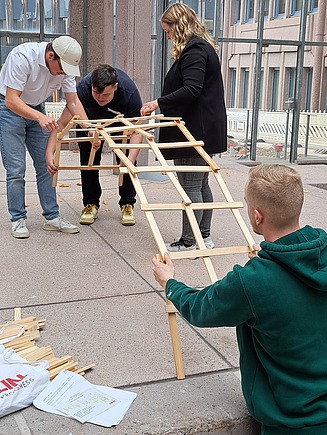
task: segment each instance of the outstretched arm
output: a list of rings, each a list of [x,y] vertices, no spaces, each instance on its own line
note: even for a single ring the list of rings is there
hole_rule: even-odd
[[[65,93],[65,97],[67,105],[68,110],[70,111],[71,117],[76,115],[80,118],[78,119],[86,120],[89,118],[88,117],[81,102],[78,97],[77,93],[75,92],[68,92],[70,93]]]

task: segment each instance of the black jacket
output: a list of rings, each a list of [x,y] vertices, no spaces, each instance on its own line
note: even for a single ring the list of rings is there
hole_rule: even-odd
[[[204,150],[211,155],[227,151],[227,123],[223,84],[218,56],[212,46],[206,41],[195,36],[188,42],[180,56],[174,63],[165,77],[162,95],[158,100],[160,111],[166,116],[175,116],[182,117],[186,127],[197,140],[204,140]],[[195,157],[200,155],[192,148],[162,149],[163,156],[168,159]],[[186,139],[179,129],[174,127],[168,127],[160,129],[160,142],[170,142],[185,141]]]

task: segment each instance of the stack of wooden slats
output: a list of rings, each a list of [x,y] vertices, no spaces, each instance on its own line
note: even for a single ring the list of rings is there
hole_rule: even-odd
[[[30,362],[40,361],[41,360],[47,360],[49,363],[50,380],[54,379],[63,369],[69,370],[79,374],[84,375],[86,371],[94,367],[95,364],[90,364],[82,368],[78,368],[78,363],[74,361],[70,355],[66,355],[62,357],[56,357],[53,352],[50,346],[44,346],[40,347],[36,345],[35,340],[40,337],[40,330],[45,326],[45,320],[38,320],[34,317],[29,317],[21,319],[21,313],[20,309],[15,309],[15,320],[11,322],[8,322],[0,326],[0,331],[4,326],[4,329],[0,337],[0,339],[5,339],[11,337],[16,337],[8,342],[4,344],[4,347],[13,349],[18,355]],[[21,329],[20,325],[24,326],[24,333],[17,338],[17,336]]]

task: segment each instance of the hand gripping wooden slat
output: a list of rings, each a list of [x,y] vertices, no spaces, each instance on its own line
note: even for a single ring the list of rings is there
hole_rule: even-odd
[[[111,150],[122,160],[119,167],[120,181],[123,174],[128,174],[132,181],[139,199],[141,209],[145,214],[158,248],[160,258],[162,259],[167,249],[154,214],[161,211],[169,212],[182,210],[186,213],[196,240],[197,248],[191,251],[174,252],[170,253],[171,258],[175,260],[198,257],[203,261],[208,273],[211,283],[218,279],[210,257],[219,255],[246,254],[252,251],[254,241],[239,211],[243,206],[242,202],[234,201],[221,175],[219,166],[204,150],[202,141],[197,141],[188,130],[180,117],[165,117],[161,115],[127,118],[120,115],[115,118],[107,120],[79,120],[74,117],[64,132],[74,131],[74,126],[84,124],[98,133],[97,137],[106,142]],[[245,240],[246,245],[228,246],[211,249],[207,249],[201,234],[194,211],[213,209],[229,212],[237,223]],[[212,174],[225,200],[220,202],[204,203],[193,203],[179,182],[175,174],[177,172],[207,172]],[[144,187],[141,183],[139,177],[140,173],[156,173],[165,174],[180,199],[179,203],[148,203]],[[163,149],[185,147],[193,147],[208,165],[198,166],[175,166],[167,163],[161,151]],[[177,378],[182,380],[185,376],[176,319],[176,308],[166,299],[166,311],[168,318]],[[152,151],[157,163],[156,165],[136,166],[126,156],[125,151],[132,148],[147,149]],[[154,130],[167,127],[179,129],[185,137],[185,142],[165,143],[156,142]],[[55,161],[58,171],[68,169],[105,170],[117,168],[118,166],[99,165],[95,166],[90,156],[89,166],[60,166],[59,161],[61,143],[65,140],[62,134],[58,134]],[[130,136],[136,132],[143,136],[143,144],[129,144]],[[89,140],[86,129],[86,138],[80,137],[75,140]],[[118,139],[124,143],[117,143]]]

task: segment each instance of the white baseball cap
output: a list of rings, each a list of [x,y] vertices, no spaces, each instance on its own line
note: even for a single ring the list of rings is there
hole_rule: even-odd
[[[53,40],[52,45],[54,51],[60,58],[61,63],[63,70],[65,74],[79,77],[80,75],[79,63],[81,58],[82,50],[80,44],[73,38],[69,36],[65,35],[57,38]]]

